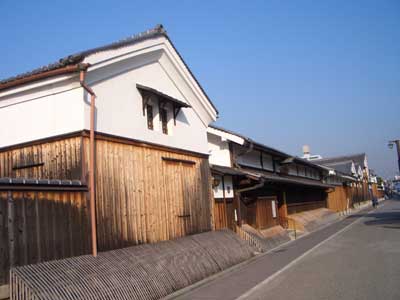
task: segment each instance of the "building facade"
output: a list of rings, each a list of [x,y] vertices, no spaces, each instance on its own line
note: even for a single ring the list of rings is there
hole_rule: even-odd
[[[70,256],[171,239],[212,229],[212,202],[211,181],[208,158],[207,126],[218,117],[216,109],[175,48],[161,25],[153,29],[118,42],[65,57],[56,63],[0,82],[0,211],[2,218],[0,223],[1,271],[0,284],[8,280],[7,270],[12,266],[32,263]]]

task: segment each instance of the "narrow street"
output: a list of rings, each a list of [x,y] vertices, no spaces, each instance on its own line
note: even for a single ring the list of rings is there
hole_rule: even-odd
[[[376,210],[368,210],[354,215],[277,249],[255,260],[251,263],[233,271],[183,295],[179,299],[318,299],[400,299],[400,265],[399,261],[400,253],[400,201],[394,200],[388,200]]]

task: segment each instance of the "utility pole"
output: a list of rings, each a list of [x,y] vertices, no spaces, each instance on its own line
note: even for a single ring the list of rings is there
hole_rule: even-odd
[[[399,173],[400,171],[400,141],[399,139],[397,140],[389,141],[388,146],[391,149],[393,149],[394,145],[396,145],[397,153],[398,163]]]

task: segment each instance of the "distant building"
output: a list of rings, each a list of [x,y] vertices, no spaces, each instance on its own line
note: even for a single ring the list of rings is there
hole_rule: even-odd
[[[335,186],[327,182],[331,169],[301,158],[295,157],[232,131],[214,126],[208,126],[209,159],[214,180],[214,215],[216,228],[235,228],[235,222],[249,226],[257,230],[263,230],[278,225],[285,225],[288,215],[321,208],[326,208],[327,191]]]
[[[345,155],[334,157],[323,158],[319,155],[310,155],[310,150],[308,145],[303,147],[304,158],[321,165],[334,169],[338,176],[340,176],[343,180],[343,184],[353,188],[353,192],[347,197],[350,197],[350,203],[355,203],[369,199],[377,193],[377,176],[369,169],[367,156],[365,153],[361,153],[349,155]]]

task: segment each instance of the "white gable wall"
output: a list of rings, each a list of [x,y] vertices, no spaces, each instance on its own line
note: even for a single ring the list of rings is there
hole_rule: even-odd
[[[162,134],[157,104],[153,106],[154,122],[154,130],[147,129],[147,117],[143,115],[142,96],[135,84],[141,84],[155,89],[163,93],[185,102],[185,98],[190,100],[190,95],[184,95],[180,92],[157,60],[155,62],[153,56],[143,56],[124,63],[125,68],[130,66],[134,69],[120,73],[121,69],[118,64],[105,69],[100,69],[88,74],[87,80],[97,96],[96,101],[96,131],[114,135],[187,150],[206,154],[208,153],[206,131],[207,127],[201,120],[193,108],[182,108],[177,117],[175,126],[172,114],[172,106],[169,111],[168,121],[169,135]],[[89,103],[86,104],[85,125],[86,130],[90,127]]]

